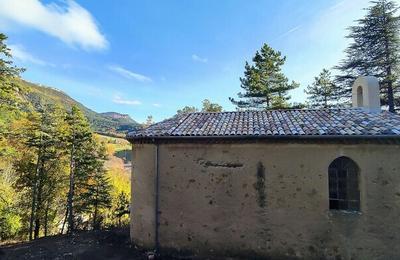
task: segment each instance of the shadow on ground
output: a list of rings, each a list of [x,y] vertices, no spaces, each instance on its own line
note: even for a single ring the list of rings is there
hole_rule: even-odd
[[[82,231],[70,236],[64,235],[60,235],[38,239],[34,241],[8,245],[4,245],[0,247],[0,259],[87,259],[91,260],[98,259],[108,259],[112,260],[123,259],[147,259],[144,252],[133,245],[129,242],[129,231],[125,229],[117,229],[113,230],[91,231]]]
[[[0,259],[18,259],[42,260],[53,259],[62,260],[67,259],[90,260],[105,259],[109,260],[150,259],[146,251],[137,247],[130,243],[129,234],[129,229],[111,229],[113,230],[89,231],[80,231],[70,236],[66,235],[60,235],[42,238],[29,242],[5,245],[0,246]],[[178,259],[192,259],[201,260],[210,259],[217,260],[233,258],[218,257],[218,258],[180,256],[179,254],[170,254],[157,257],[157,259],[165,259],[169,260]]]

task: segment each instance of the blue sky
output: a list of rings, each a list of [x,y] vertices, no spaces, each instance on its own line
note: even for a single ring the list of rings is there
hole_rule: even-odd
[[[201,101],[206,98],[221,104],[225,110],[233,110],[234,106],[229,102],[228,97],[235,97],[240,90],[239,78],[243,73],[244,64],[265,42],[288,57],[284,70],[289,79],[300,83],[302,87],[291,92],[292,101],[305,101],[304,89],[323,68],[330,68],[338,63],[348,42],[345,38],[347,27],[364,14],[363,7],[368,6],[368,0],[287,0],[283,1],[267,0],[262,1],[212,0],[173,1],[91,0],[72,1],[0,0],[0,30],[9,36],[8,40],[17,64],[28,69],[22,76],[27,80],[60,89],[90,108],[98,112],[114,111],[127,114],[142,123],[148,115],[153,115],[156,121],[172,116],[180,108],[186,105],[201,107]]]

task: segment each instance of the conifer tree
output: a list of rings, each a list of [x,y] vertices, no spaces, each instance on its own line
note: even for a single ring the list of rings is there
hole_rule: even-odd
[[[45,204],[50,204],[49,199],[52,199],[56,189],[59,188],[60,181],[58,180],[60,172],[58,171],[63,163],[62,157],[63,153],[62,132],[64,114],[61,109],[52,105],[47,105],[38,112],[33,112],[29,117],[30,124],[27,127],[20,130],[19,137],[24,140],[26,145],[31,151],[19,161],[15,162],[15,164],[19,178],[16,184],[18,188],[29,188],[31,195],[29,225],[29,239],[38,238],[41,228],[44,223],[44,218]]]
[[[343,96],[351,96],[351,85],[357,77],[365,75],[375,76],[379,79],[381,88],[381,100],[383,105],[387,105],[392,113],[395,111],[395,106],[400,104],[396,104],[396,98],[398,101],[400,58],[400,18],[397,13],[398,7],[394,1],[388,0],[371,1],[371,6],[366,8],[367,12],[366,16],[361,19],[357,20],[357,24],[349,28],[350,32],[347,38],[352,39],[351,43],[345,51],[346,56],[336,68],[341,74],[336,76],[336,81],[341,87]]]
[[[111,206],[111,185],[104,168],[104,161],[107,159],[105,147],[93,140],[90,149],[86,149],[86,167],[81,171],[76,183],[77,189],[76,204],[77,212],[81,213],[89,213],[92,217],[92,226],[95,230],[100,228],[100,218],[99,214],[100,210]]]
[[[7,36],[0,32],[0,107],[7,106],[8,109],[15,107],[17,100],[15,96],[15,93],[18,87],[13,83],[12,79],[20,76],[18,75],[25,70],[14,65],[13,64],[12,55],[11,51],[7,46],[6,42]]]
[[[88,122],[84,115],[77,106],[73,106],[71,110],[66,117],[66,121],[69,127],[67,130],[66,141],[69,152],[69,166],[70,170],[69,177],[69,187],[67,201],[66,219],[68,220],[68,233],[72,233],[75,229],[75,221],[74,206],[76,178],[85,179],[88,172],[87,165],[89,160],[91,159],[87,152],[91,147],[92,143],[92,133]]]
[[[106,175],[106,171],[100,168],[95,171],[91,179],[91,184],[88,189],[88,195],[89,193],[88,201],[86,202],[89,207],[86,208],[90,210],[92,217],[92,225],[94,229],[99,229],[101,225],[100,210],[110,207],[112,202],[111,195],[111,191],[112,187],[109,180]]]
[[[312,85],[309,85],[305,91],[308,96],[307,98],[312,108],[327,108],[334,107],[338,106],[338,89],[333,80],[330,73],[327,69],[323,69],[319,76],[315,77]]]
[[[265,43],[259,52],[258,50],[252,60],[253,62],[253,66],[246,62],[245,66],[244,77],[240,79],[243,92],[238,93],[239,100],[235,100],[233,97],[228,99],[239,108],[256,109],[266,109],[283,108],[288,106],[287,101],[291,98],[288,95],[288,91],[298,87],[298,84],[293,81],[291,83],[282,71],[282,67],[286,61],[286,57],[281,55],[280,51],[276,51],[266,44]]]
[[[14,83],[13,79],[19,77],[19,75],[24,69],[16,67],[13,63],[11,52],[6,43],[7,38],[5,34],[0,33],[0,240],[4,239],[16,234],[22,228],[22,221],[17,206],[19,194],[13,187],[17,179],[15,175],[12,163],[20,152],[10,139],[13,131],[11,124],[21,119],[23,113],[18,108],[18,103],[22,101],[18,94],[18,88]],[[17,146],[21,146],[22,141]]]
[[[25,69],[16,67],[13,63],[11,51],[7,46],[6,43],[7,36],[1,33],[0,33],[0,159],[4,159],[1,156],[7,154],[7,150],[8,146],[6,141],[9,130],[10,122],[16,118],[20,113],[18,109],[18,102],[21,101],[16,94],[17,94],[18,87],[13,81],[14,78],[19,77],[19,74]]]

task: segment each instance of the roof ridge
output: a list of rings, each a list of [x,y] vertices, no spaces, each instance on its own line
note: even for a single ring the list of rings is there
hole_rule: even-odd
[[[214,114],[233,113],[237,113],[256,112],[262,112],[281,111],[319,111],[323,110],[327,111],[332,110],[361,110],[363,109],[350,107],[348,108],[306,108],[302,109],[298,108],[293,109],[289,108],[285,109],[275,109],[259,110],[255,110],[235,111],[223,111],[219,112],[209,111],[200,111],[186,113],[189,114]]]
[[[181,118],[183,119],[179,119],[178,124],[174,127],[172,128],[168,131],[167,132],[171,133],[177,129],[185,120],[186,122],[186,120],[190,115],[192,113],[188,113],[183,117]]]
[[[278,135],[287,137],[296,136],[354,136],[358,135],[363,136],[377,136],[386,135],[400,138],[400,115],[396,115],[389,112],[372,113],[360,108],[328,108],[326,109],[283,109],[256,111],[206,112],[186,113],[181,115],[177,115],[171,120],[164,121],[157,124],[157,127],[143,131],[133,132],[127,136],[132,139],[177,136],[189,136],[193,137],[206,136],[254,136],[265,137]]]

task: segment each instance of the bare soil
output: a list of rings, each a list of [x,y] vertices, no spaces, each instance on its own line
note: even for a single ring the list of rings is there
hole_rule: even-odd
[[[43,260],[51,259],[58,260],[70,259],[85,260],[95,260],[99,259],[116,260],[146,259],[185,260],[189,259],[198,260],[239,260],[239,258],[221,257],[209,257],[191,256],[177,252],[171,252],[160,255],[156,257],[150,254],[152,253],[137,247],[130,242],[129,235],[129,228],[119,229],[93,231],[79,231],[72,235],[59,235],[40,238],[34,241],[0,245],[0,260],[12,260],[16,259]],[[246,257],[240,259],[250,259]]]
[[[114,230],[90,231],[81,231],[71,235],[60,235],[42,238],[29,242],[25,242],[16,244],[4,245],[0,247],[0,259],[88,259],[88,260],[103,259],[115,260],[122,259],[148,259],[145,251],[135,247],[129,240],[129,231],[125,229],[116,229]]]

